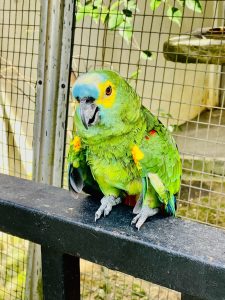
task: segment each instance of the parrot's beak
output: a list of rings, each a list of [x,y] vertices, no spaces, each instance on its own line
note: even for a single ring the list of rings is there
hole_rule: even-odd
[[[91,97],[85,97],[80,100],[80,114],[82,122],[85,128],[88,129],[88,127],[92,126],[98,123],[100,119],[99,110],[99,108],[95,105],[94,101],[95,99]]]

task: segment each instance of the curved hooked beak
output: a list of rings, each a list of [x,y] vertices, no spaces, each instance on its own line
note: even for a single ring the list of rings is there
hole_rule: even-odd
[[[85,98],[80,99],[80,114],[82,122],[85,128],[88,129],[88,127],[92,126],[96,124],[100,121],[99,108],[95,105],[94,100],[96,100],[92,97],[83,97]]]

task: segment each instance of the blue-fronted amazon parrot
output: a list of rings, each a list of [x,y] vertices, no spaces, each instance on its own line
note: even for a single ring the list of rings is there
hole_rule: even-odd
[[[77,104],[74,118],[75,132],[70,145],[68,157],[69,167],[69,188],[78,193],[82,191],[95,195],[102,195],[101,204],[95,215],[95,221],[103,215],[108,215],[114,206],[122,202],[129,195],[136,196],[136,203],[132,212],[136,215],[131,222],[139,229],[147,219],[160,211],[168,215],[175,215],[176,205],[176,195],[180,189],[181,169],[181,162],[175,141],[166,128],[154,115],[141,104],[141,99],[127,81],[114,71],[108,70],[96,70],[84,74],[77,79],[72,90],[72,94]]]

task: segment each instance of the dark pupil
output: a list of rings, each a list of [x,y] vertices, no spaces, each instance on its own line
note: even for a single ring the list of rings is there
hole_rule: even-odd
[[[110,85],[109,87],[106,88],[106,95],[110,95],[112,93],[112,89]]]

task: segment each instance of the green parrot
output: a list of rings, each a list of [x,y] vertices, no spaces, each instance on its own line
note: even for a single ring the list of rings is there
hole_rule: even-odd
[[[76,109],[74,119],[76,131],[70,145],[68,156],[69,168],[68,174],[69,188],[78,193],[83,191],[92,195],[102,195],[101,204],[95,215],[95,221],[101,217],[109,214],[113,206],[119,204],[129,195],[135,195],[137,200],[133,210],[135,216],[131,222],[139,229],[147,219],[161,211],[166,215],[175,215],[176,205],[176,195],[180,189],[181,171],[181,161],[175,141],[163,124],[148,110],[141,104],[141,100],[133,88],[116,72],[109,70],[95,70],[80,76],[76,81],[71,93],[76,101]]]

